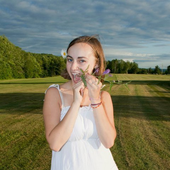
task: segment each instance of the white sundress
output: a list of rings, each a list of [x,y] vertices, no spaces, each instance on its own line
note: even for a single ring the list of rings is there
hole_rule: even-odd
[[[52,151],[51,167],[51,170],[118,170],[114,160],[110,151],[110,149],[105,148],[101,142],[100,141],[98,136],[94,118],[93,113],[93,109],[89,106],[80,107],[78,115],[71,135],[67,142],[63,146],[60,151],[56,152],[57,151]],[[62,121],[62,120],[67,113],[70,107],[71,106],[64,106],[62,94],[59,88],[59,84],[52,84],[48,89],[52,87],[58,88],[62,103],[62,107],[60,121]]]

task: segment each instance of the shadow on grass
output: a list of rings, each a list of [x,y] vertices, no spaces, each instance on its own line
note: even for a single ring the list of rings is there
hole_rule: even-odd
[[[112,96],[112,98],[114,106],[115,113],[116,116],[125,117],[132,117],[138,119],[146,119],[155,120],[166,121],[170,121],[170,113],[169,108],[170,98],[168,97],[155,97],[133,96]],[[0,114],[20,114],[29,113],[38,114],[42,114],[43,101],[44,97],[44,93],[0,93]]]
[[[170,112],[169,108],[170,98],[168,97],[160,97],[132,96],[112,96],[113,105],[114,105],[115,116],[120,117],[130,118],[141,119],[151,120],[164,121],[170,121]]]
[[[22,114],[32,112],[30,113],[35,113],[37,114],[41,112],[35,112],[35,110],[42,110],[44,95],[44,93],[0,93],[0,114],[7,114],[5,113],[12,114]],[[42,112],[41,113],[42,115]]]

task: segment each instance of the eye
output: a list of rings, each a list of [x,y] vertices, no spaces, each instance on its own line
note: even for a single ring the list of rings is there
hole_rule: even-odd
[[[78,62],[83,63],[87,61],[82,59]]]
[[[67,57],[67,62],[72,62],[73,60],[74,59],[68,58]]]

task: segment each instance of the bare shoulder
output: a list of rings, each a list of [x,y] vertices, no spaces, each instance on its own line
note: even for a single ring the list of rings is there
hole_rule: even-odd
[[[59,92],[57,88],[55,87],[51,87],[48,89],[47,90],[45,94],[45,96],[49,98],[50,97],[51,99],[51,97],[55,98],[59,97]]]
[[[44,106],[48,105],[49,106],[54,107],[54,105],[61,107],[62,104],[60,96],[59,91],[56,87],[52,87],[48,88],[45,94],[44,102]]]

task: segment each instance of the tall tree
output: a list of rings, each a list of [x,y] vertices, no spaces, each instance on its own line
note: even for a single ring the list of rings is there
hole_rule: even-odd
[[[161,74],[161,70],[158,65],[156,67],[155,65],[154,73],[157,74]]]
[[[126,62],[124,62],[124,70],[123,68],[124,72],[124,73],[128,73],[128,72],[130,68],[130,62],[128,61]]]
[[[170,65],[168,66],[167,67],[167,74],[170,74]]]
[[[9,64],[9,63],[4,60],[3,61],[1,57],[0,59],[0,79],[11,79],[12,77],[12,70]]]
[[[136,74],[138,71],[139,70],[138,65],[137,63],[133,62],[132,64],[131,62],[131,67],[129,71],[129,73]]]
[[[152,68],[149,68],[148,71],[149,74],[152,74],[153,72]]]

